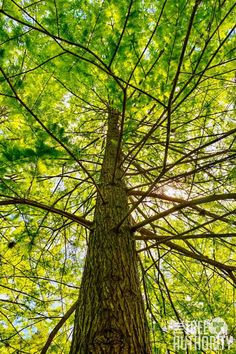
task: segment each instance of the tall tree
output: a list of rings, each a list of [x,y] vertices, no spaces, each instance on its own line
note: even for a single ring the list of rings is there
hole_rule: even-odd
[[[174,353],[173,340],[166,329],[171,320],[186,321],[224,317],[232,332],[235,324],[234,313],[235,254],[233,250],[235,235],[235,135],[234,104],[235,68],[235,2],[230,0],[128,1],[61,1],[3,0],[0,11],[0,142],[1,160],[0,173],[1,259],[0,282],[1,291],[0,330],[0,353],[154,353]],[[233,346],[228,352],[235,353]]]

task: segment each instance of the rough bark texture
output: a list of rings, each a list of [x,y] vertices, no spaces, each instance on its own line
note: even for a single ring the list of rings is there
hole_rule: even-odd
[[[120,178],[122,172],[119,168],[119,156],[117,156],[117,149],[119,137],[119,113],[111,111],[108,118],[108,129],[106,146],[100,181],[100,190],[105,202],[98,195],[94,219],[94,231],[91,233],[88,248],[78,305],[75,315],[75,323],[72,343],[70,354],[102,353],[106,354],[143,353],[151,353],[147,325],[138,276],[134,237],[131,232],[130,223],[127,219],[117,231],[115,227],[126,214],[128,210],[128,205],[124,182]],[[115,179],[113,177],[115,167],[116,169]]]

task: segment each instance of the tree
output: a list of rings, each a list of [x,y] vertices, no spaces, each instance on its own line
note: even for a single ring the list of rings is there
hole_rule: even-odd
[[[234,58],[235,25],[234,2],[230,0],[152,1],[73,1],[16,1],[4,0],[1,5],[0,50],[1,55],[0,128],[1,164],[0,168],[1,244],[1,280],[0,343],[1,353],[176,353],[172,337],[166,329],[171,319],[179,322],[224,317],[233,335],[234,311],[235,255],[233,251],[235,233],[235,155],[234,95],[235,75]],[[183,329],[184,337],[190,335]]]

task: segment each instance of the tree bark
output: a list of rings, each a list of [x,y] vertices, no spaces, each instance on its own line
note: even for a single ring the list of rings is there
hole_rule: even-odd
[[[128,211],[128,203],[125,183],[121,179],[122,173],[120,166],[120,154],[118,150],[119,132],[119,123],[120,117],[118,112],[111,110],[108,115],[108,128],[106,145],[99,186],[103,200],[98,194],[94,218],[94,226],[90,236],[78,304],[75,315],[73,336],[70,354],[105,353],[103,354],[151,353],[147,323],[138,275],[137,258],[134,238],[131,228],[130,220],[126,219],[120,228],[116,227]]]

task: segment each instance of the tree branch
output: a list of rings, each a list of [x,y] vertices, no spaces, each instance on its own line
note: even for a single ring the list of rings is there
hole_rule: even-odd
[[[171,120],[172,106],[172,102],[174,95],[179,76],[185,53],[189,39],[194,20],[195,15],[200,2],[199,0],[195,0],[195,2],[191,15],[186,35],[184,41],[179,61],[176,73],[174,78],[173,83],[168,102],[167,118],[166,137],[165,150],[163,163],[163,167],[162,171],[164,171],[166,168],[168,153],[169,146],[170,142]]]
[[[70,316],[72,315],[76,308],[78,301],[76,301],[65,314],[58,323],[55,327],[51,332],[42,350],[41,349],[41,354],[46,354],[47,351],[49,347],[57,333]]]
[[[184,202],[180,204],[162,212],[151,217],[138,223],[131,228],[133,232],[146,225],[150,223],[158,220],[184,208],[189,207],[200,204],[207,203],[220,200],[228,200],[232,199],[236,200],[236,193],[231,193],[227,194],[211,195],[206,197],[194,199],[193,200]]]
[[[226,223],[231,223],[234,225],[236,225],[236,221],[233,221],[228,219],[223,216],[220,216],[215,213],[212,212],[200,207],[196,205],[192,205],[191,208],[198,211],[200,213],[198,214],[209,216],[213,218],[214,219],[220,220]],[[148,198],[155,198],[168,201],[171,202],[184,203],[187,201],[181,198],[168,196],[167,194],[153,192],[148,195]],[[135,190],[129,189],[131,190],[127,190],[128,195],[141,196],[145,195],[145,192],[143,191]]]
[[[195,239],[216,238],[221,238],[236,237],[236,233],[217,233],[219,234],[211,233],[206,233],[190,235],[181,235],[183,234],[177,235],[158,235],[153,232],[152,231],[145,228],[138,229],[140,233],[141,231],[142,236],[135,236],[135,240],[139,241],[147,241],[154,240],[158,241],[158,245],[159,244],[170,238],[172,239],[170,240],[182,240]]]
[[[12,198],[0,201],[0,205],[14,205],[19,204],[32,206],[44,210],[60,215],[77,223],[91,230],[92,228],[92,222],[83,218],[57,208],[52,207],[42,203],[36,201],[23,198],[16,198],[12,197]]]
[[[127,24],[130,14],[132,5],[133,4],[133,0],[131,0],[129,5],[127,14],[125,20],[123,28],[121,33],[117,44],[114,52],[111,59],[108,67],[110,68],[113,62],[120,45],[122,39],[125,32],[125,31]]]
[[[199,261],[205,263],[209,264],[223,271],[227,272],[234,281],[235,283],[235,279],[234,275],[232,278],[232,272],[236,270],[236,266],[233,266],[227,265],[212,259],[207,256],[204,255],[199,252],[198,254],[195,253],[190,251],[183,247],[174,243],[174,242],[166,240],[161,240],[161,242],[168,246],[171,249],[175,250],[179,252],[185,256]],[[149,246],[148,246],[138,251],[138,253],[139,253],[154,247],[158,245],[154,244]]]

